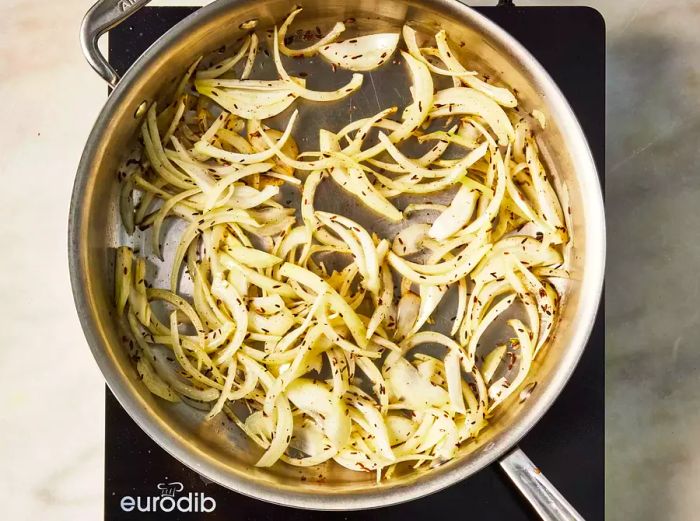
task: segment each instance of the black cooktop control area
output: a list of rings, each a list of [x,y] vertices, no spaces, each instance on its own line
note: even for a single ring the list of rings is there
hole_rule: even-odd
[[[136,425],[107,389],[106,406],[105,475],[105,521],[145,520],[264,521],[362,520],[401,521],[442,518],[517,521],[539,519],[496,464],[443,491],[410,503],[363,512],[313,512],[272,505],[240,495],[208,481],[167,454]],[[603,519],[604,505],[604,330],[602,308],[587,348],[571,380],[558,400],[540,422],[521,442],[521,447],[587,520]],[[544,65],[565,94],[580,121],[591,146],[602,179],[604,165],[605,121],[605,26],[602,17],[593,9],[582,7],[520,7],[504,6],[477,9],[513,34]],[[165,31],[197,8],[186,7],[146,7],[109,33],[109,60],[119,73],[124,73],[137,57]]]

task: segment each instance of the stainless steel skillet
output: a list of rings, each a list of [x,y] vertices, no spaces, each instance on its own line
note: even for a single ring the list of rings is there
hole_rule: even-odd
[[[573,275],[562,309],[562,316],[545,357],[540,358],[530,381],[539,383],[525,400],[503,409],[475,444],[468,445],[457,459],[441,467],[398,476],[377,485],[373,478],[333,468],[326,469],[324,482],[301,481],[299,471],[282,465],[267,469],[253,468],[255,454],[242,436],[233,429],[202,424],[200,412],[186,406],[167,405],[155,398],[141,385],[121,341],[122,332],[112,310],[113,248],[124,241],[116,207],[116,172],[138,130],[145,105],[158,98],[166,84],[179,75],[197,56],[216,50],[244,32],[245,22],[255,19],[261,28],[269,26],[288,12],[292,4],[284,0],[220,0],[200,10],[170,30],[149,49],[120,80],[96,49],[97,36],[148,2],[141,0],[102,0],[86,15],[82,36],[89,62],[115,89],[102,110],[88,140],[76,178],[70,217],[69,250],[72,284],[79,314],[91,349],[112,391],[136,422],[168,452],[203,475],[238,492],[285,505],[316,509],[364,509],[411,500],[444,488],[498,460],[545,519],[577,519],[576,513],[516,447],[518,441],[541,417],[563,389],[581,354],[593,324],[602,286],[605,242],[603,207],[595,169],[585,138],[568,104],[546,72],[513,38],[483,17],[454,0],[360,0],[348,4],[339,0],[304,0],[304,17],[310,26],[327,27],[330,22],[353,18],[361,32],[399,26],[407,19],[427,28],[444,27],[455,41],[465,41],[465,57],[478,68],[492,73],[517,90],[523,106],[542,109],[550,123],[542,139],[548,169],[560,180],[569,202],[574,240],[569,266]],[[358,100],[355,114],[341,107],[330,111],[309,108],[306,117],[323,118],[340,126],[378,107],[405,103],[407,90],[392,74],[374,76],[375,92]]]

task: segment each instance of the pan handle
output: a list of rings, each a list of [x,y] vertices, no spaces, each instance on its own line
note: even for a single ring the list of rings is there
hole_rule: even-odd
[[[560,493],[533,463],[522,450],[517,447],[499,461],[502,468],[539,515],[543,521],[584,521],[584,519]]]
[[[98,47],[98,40],[104,33],[116,26],[147,4],[150,0],[98,0],[89,10],[84,17],[80,29],[80,40],[83,53],[87,61],[92,67],[111,87],[115,87],[119,80],[119,76],[101,53]]]

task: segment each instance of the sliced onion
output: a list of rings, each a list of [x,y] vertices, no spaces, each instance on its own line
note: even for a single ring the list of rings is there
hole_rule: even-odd
[[[536,146],[533,140],[528,140],[525,150],[526,159],[538,200],[538,204],[543,217],[550,225],[558,229],[562,227],[563,219],[563,213],[557,197],[551,185],[547,179],[539,159],[536,155]]]
[[[243,302],[241,297],[236,291],[227,281],[216,279],[212,285],[212,293],[226,305],[233,318],[236,323],[236,329],[234,335],[223,351],[217,357],[217,362],[221,363],[230,360],[241,346],[246,335],[248,322],[248,312],[246,307]]]
[[[363,261],[364,259],[367,282],[367,287],[369,291],[376,295],[379,291],[379,260],[377,254],[377,249],[368,232],[356,222],[349,219],[341,215],[322,212],[317,212],[320,218],[328,219],[324,222],[332,221],[342,226],[355,237],[361,246]]]
[[[508,309],[515,300],[516,296],[515,294],[510,294],[497,303],[484,317],[476,326],[473,334],[470,338],[467,348],[467,358],[470,364],[474,364],[476,360],[476,348],[482,335],[491,324],[503,313]]]
[[[411,334],[418,332],[423,325],[428,321],[447,291],[448,287],[443,285],[419,285],[420,301],[420,307],[417,318],[411,330]]]
[[[451,349],[446,355],[444,361],[444,365],[448,391],[453,410],[457,413],[466,414],[466,410],[462,393],[461,359],[459,350]]]
[[[392,449],[388,433],[382,415],[379,410],[374,407],[372,403],[368,400],[355,396],[352,400],[352,404],[364,417],[366,421],[366,432],[371,435],[372,444],[376,447],[379,454],[383,458],[388,462],[392,462],[396,459]]]
[[[476,265],[491,248],[490,244],[474,248],[469,255],[465,255],[462,260],[455,264],[454,270],[446,273],[431,275],[424,275],[416,271],[412,268],[410,264],[393,253],[389,251],[388,258],[390,263],[401,275],[418,284],[450,284],[468,275]]]
[[[133,278],[132,274],[133,262],[133,250],[125,246],[121,246],[116,250],[115,271],[115,300],[117,311],[121,314],[123,313],[131,291],[131,287]]]
[[[390,308],[392,303],[394,287],[393,278],[390,269],[385,263],[380,268],[380,272],[382,284],[382,289],[381,293],[377,298],[376,307],[368,324],[366,336],[368,339],[372,337],[374,333],[389,315]]]
[[[460,78],[463,82],[470,87],[475,89],[490,97],[502,106],[511,107],[517,106],[517,101],[513,93],[507,89],[493,86],[480,80],[472,75],[460,76]],[[447,42],[447,36],[445,31],[441,30],[435,36],[439,51],[440,57],[451,70],[468,72],[453,55]]]
[[[303,49],[291,49],[286,46],[285,40],[288,29],[297,15],[302,11],[302,7],[296,7],[288,16],[280,27],[279,32],[276,38],[280,50],[284,55],[292,57],[309,57],[314,55],[328,45],[335,41],[345,30],[345,26],[343,22],[337,22],[329,33],[317,42]]]
[[[453,199],[449,207],[439,216],[434,221],[428,232],[429,236],[437,240],[444,240],[451,236],[467,224],[475,209],[478,196],[477,192],[464,185],[462,185]]]
[[[414,293],[408,291],[403,295],[399,301],[397,313],[397,325],[394,337],[398,340],[405,338],[413,329],[419,314],[421,303],[420,297]]]
[[[279,274],[283,277],[288,277],[306,286],[315,291],[317,295],[324,294],[328,295],[329,303],[338,311],[350,330],[351,334],[361,348],[367,347],[366,328],[355,312],[341,296],[322,279],[313,273],[305,269],[287,262],[282,265]]]
[[[518,339],[520,358],[517,375],[512,382],[508,382],[505,377],[500,378],[489,387],[488,392],[492,400],[489,411],[491,411],[504,401],[520,386],[527,376],[531,365],[534,351],[526,327],[518,320],[509,320],[509,324],[515,332]]]
[[[434,73],[442,75],[459,77],[466,76],[475,76],[476,72],[461,70],[451,70],[438,67],[429,62],[422,54],[417,42],[417,33],[414,29],[407,25],[404,25],[402,31],[403,38],[407,45],[408,50],[411,55],[423,63]]]
[[[392,251],[398,255],[403,256],[410,255],[419,251],[423,248],[423,241],[430,229],[430,225],[423,223],[415,223],[401,230],[394,238],[392,245]]]
[[[434,108],[430,114],[431,118],[459,115],[476,115],[484,119],[498,138],[499,145],[506,146],[514,137],[514,129],[503,109],[489,97],[474,89],[465,87],[454,87],[437,92],[434,99]]]
[[[196,90],[201,94],[210,98],[229,112],[242,118],[262,120],[276,116],[288,108],[297,99],[297,94],[287,87],[288,82],[277,82],[282,85],[276,90],[247,90],[243,88],[239,90],[233,88],[223,89],[215,86],[219,82],[207,80],[200,80],[195,83]]]
[[[492,380],[498,368],[502,362],[507,352],[507,347],[505,344],[495,348],[485,356],[481,368],[481,373],[483,376],[485,382],[488,383]]]
[[[299,97],[312,101],[327,102],[339,100],[347,96],[360,88],[363,82],[363,76],[360,74],[354,74],[351,80],[344,86],[334,91],[324,92],[311,90],[299,85],[293,81],[284,68],[280,57],[278,36],[276,26],[274,32],[274,42],[273,55],[276,68],[278,73],[283,80],[287,81],[290,90]]]
[[[395,222],[400,222],[403,218],[401,212],[392,205],[369,181],[364,173],[361,169],[352,168],[347,171],[341,168],[334,168],[331,172],[331,176],[340,187],[357,197],[369,208],[378,213]]]
[[[420,411],[432,407],[441,407],[449,403],[449,395],[443,388],[433,385],[422,377],[414,366],[404,358],[390,355],[382,370],[390,396],[390,401],[400,403],[403,407],[413,410]]]
[[[273,465],[282,455],[286,449],[292,436],[293,428],[293,419],[292,412],[287,399],[285,396],[279,396],[275,405],[276,423],[274,435],[268,449],[258,461],[255,465],[259,467],[268,467]]]
[[[433,106],[433,81],[429,69],[422,63],[414,58],[409,53],[401,52],[409,68],[412,81],[412,88],[413,100],[400,126],[389,135],[389,140],[394,143],[404,140],[423,124]],[[373,157],[385,150],[384,144],[380,143],[356,155],[356,161],[363,161]]]
[[[346,406],[345,401],[335,396],[327,386],[309,379],[299,378],[289,385],[286,391],[287,395],[294,405],[307,414],[319,419],[324,432],[330,441],[337,448],[343,447],[347,442],[350,436],[351,428],[350,418],[346,415]]]
[[[243,43],[235,55],[229,58],[227,58],[205,70],[200,70],[196,72],[196,79],[208,79],[217,78],[231,70],[246,54],[250,46],[257,47],[257,40],[254,45],[250,36],[247,36]]]
[[[250,36],[250,44],[246,61],[244,68],[241,74],[241,79],[244,80],[248,79],[251,73],[254,66],[257,55],[258,49],[259,39],[256,33],[252,33]]]
[[[292,289],[290,285],[262,274],[255,270],[235,261],[233,258],[226,254],[222,254],[219,258],[221,262],[226,268],[241,274],[251,283],[270,293],[274,293],[286,298],[295,298],[296,292]]]
[[[395,51],[398,44],[400,35],[396,33],[378,33],[353,38],[342,42],[333,43],[322,46],[319,50],[320,54],[331,63],[341,68],[358,72],[373,71],[388,61]]]

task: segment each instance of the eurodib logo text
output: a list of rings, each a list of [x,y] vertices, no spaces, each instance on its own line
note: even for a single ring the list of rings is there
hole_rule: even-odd
[[[160,483],[156,486],[160,494],[151,496],[125,496],[121,498],[120,505],[122,511],[127,512],[164,512],[166,513],[176,511],[186,513],[212,513],[216,508],[216,501],[202,492],[190,492],[183,494],[184,486],[181,482],[169,482],[165,483]]]

